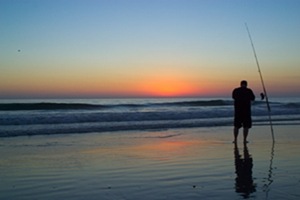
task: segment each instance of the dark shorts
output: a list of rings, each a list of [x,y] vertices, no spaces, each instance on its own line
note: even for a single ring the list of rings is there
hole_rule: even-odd
[[[252,121],[251,116],[235,116],[234,121],[234,126],[237,128],[242,128],[240,127],[247,128],[251,128],[252,126]]]

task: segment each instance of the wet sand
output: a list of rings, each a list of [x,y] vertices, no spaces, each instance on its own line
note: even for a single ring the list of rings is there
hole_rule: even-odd
[[[233,144],[232,127],[200,128],[125,132],[35,136],[27,137],[0,138],[0,199],[125,199],[142,200],[185,199],[242,199],[246,198],[261,199],[300,199],[300,173],[299,169],[300,161],[300,125],[295,125],[274,125],[275,144],[272,143],[271,131],[269,126],[255,126],[250,131],[249,142],[245,147],[242,142],[242,135],[240,134],[238,145]]]

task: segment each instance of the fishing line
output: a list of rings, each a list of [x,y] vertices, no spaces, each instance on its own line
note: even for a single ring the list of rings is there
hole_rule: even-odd
[[[246,29],[247,30],[250,41],[254,55],[256,62],[258,70],[260,77],[261,83],[263,88],[264,96],[265,97],[267,106],[269,119],[270,123],[271,130],[273,142],[275,142],[274,134],[273,129],[272,121],[271,116],[271,110],[266,89],[263,79],[260,67],[257,56],[253,42],[249,29],[247,23],[245,23]]]

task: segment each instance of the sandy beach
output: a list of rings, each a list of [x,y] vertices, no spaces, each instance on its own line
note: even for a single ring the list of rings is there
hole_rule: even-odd
[[[155,199],[159,200],[168,199],[273,199],[300,199],[300,174],[299,170],[300,158],[300,137],[299,133],[300,125],[274,125],[275,144],[272,143],[270,126],[256,126],[252,128],[249,137],[250,143],[244,146],[240,136],[237,147],[232,142],[232,126],[220,127],[160,130],[154,131],[136,131],[124,132],[34,136],[30,137],[25,136],[6,138],[0,138],[0,149],[1,153],[0,168],[0,199],[134,199]]]

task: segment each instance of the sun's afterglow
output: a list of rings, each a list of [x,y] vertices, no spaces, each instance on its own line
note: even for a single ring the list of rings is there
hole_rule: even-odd
[[[145,82],[141,87],[142,91],[147,94],[151,96],[169,97],[182,96],[197,95],[195,94],[199,93],[199,88],[196,87],[196,86],[182,80],[170,77],[161,77]]]

